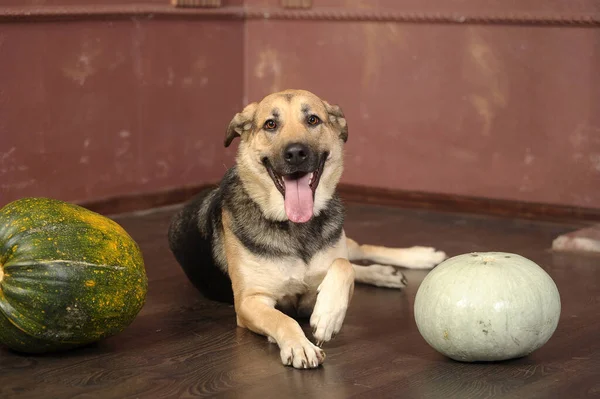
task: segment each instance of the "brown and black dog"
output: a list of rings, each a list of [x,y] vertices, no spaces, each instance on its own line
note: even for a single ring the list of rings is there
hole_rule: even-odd
[[[446,258],[446,254],[429,247],[393,248],[358,244],[346,237],[343,229],[344,209],[335,191],[343,170],[343,147],[348,137],[348,125],[341,109],[304,90],[287,90],[266,96],[262,101],[247,106],[233,118],[226,132],[225,146],[229,146],[234,138],[241,137],[235,166],[227,171],[219,187],[201,193],[176,214],[168,231],[171,250],[193,284],[209,299],[234,302],[238,325],[266,336],[280,347],[281,362],[296,368],[315,368],[324,361],[325,355],[320,346],[340,331],[356,282],[395,288],[404,288],[405,280],[401,272],[394,267],[431,268]],[[310,317],[316,346],[307,338],[297,321],[289,315]],[[365,260],[386,265],[359,266],[352,264],[353,260]]]

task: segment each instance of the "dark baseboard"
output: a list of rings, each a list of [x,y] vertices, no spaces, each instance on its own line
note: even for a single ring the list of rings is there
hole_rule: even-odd
[[[158,192],[134,194],[116,197],[105,198],[92,201],[80,201],[78,204],[92,211],[105,215],[111,215],[127,213],[152,209],[173,205],[185,202],[204,189],[210,187],[216,187],[216,184],[207,184],[203,185],[182,187]]]
[[[342,184],[337,190],[344,201],[375,205],[462,213],[481,214],[504,217],[554,221],[563,222],[577,222],[592,223],[600,221],[600,209],[556,205],[552,204],[533,203],[443,194],[395,190]],[[101,214],[110,215],[132,212],[167,206],[185,202],[203,189],[216,186],[216,184],[184,187],[160,192],[125,196],[80,203],[85,207]]]

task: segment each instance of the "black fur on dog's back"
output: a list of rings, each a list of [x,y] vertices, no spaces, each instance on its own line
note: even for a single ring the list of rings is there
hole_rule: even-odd
[[[235,166],[227,171],[219,187],[199,194],[174,216],[169,229],[169,242],[171,250],[193,284],[209,299],[233,303],[233,295],[225,258],[223,240],[222,209],[225,208],[231,215],[231,229],[240,242],[252,253],[266,258],[291,257],[300,259],[307,264],[317,252],[336,243],[342,235],[344,216],[344,208],[339,198],[335,195],[329,200],[326,207],[309,221],[305,223],[298,224],[287,221],[279,222],[266,219],[257,203],[252,200],[244,189]]]
[[[230,280],[223,267],[219,267],[219,263],[213,253],[213,237],[215,233],[222,234],[221,219],[221,192],[220,188],[204,190],[189,202],[174,216],[170,224],[168,236],[170,249],[188,278],[203,295],[210,299],[222,302],[233,303],[233,293]]]

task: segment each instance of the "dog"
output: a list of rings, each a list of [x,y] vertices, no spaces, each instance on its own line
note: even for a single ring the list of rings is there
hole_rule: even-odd
[[[251,103],[233,117],[227,129],[224,143],[227,148],[236,137],[240,138],[235,165],[226,172],[218,187],[201,192],[176,213],[171,222],[168,235],[170,249],[187,276],[203,295],[210,299],[234,304],[238,326],[265,336],[279,346],[281,360],[284,365],[305,369],[319,367],[326,358],[321,344],[331,340],[341,329],[354,289],[355,282],[393,288],[403,288],[407,282],[397,267],[430,269],[446,258],[445,253],[429,247],[393,248],[359,244],[346,236],[343,228],[344,208],[335,190],[343,171],[343,147],[348,138],[348,126],[342,109],[305,90],[285,90],[267,96],[259,102]],[[308,339],[295,318],[309,317],[316,345]],[[377,263],[370,266],[360,266],[350,263],[359,260]]]

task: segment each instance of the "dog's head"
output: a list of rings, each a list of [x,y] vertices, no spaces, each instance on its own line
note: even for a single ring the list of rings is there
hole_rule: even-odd
[[[343,170],[343,145],[348,136],[347,124],[342,111],[338,106],[329,104],[312,93],[301,90],[288,90],[269,95],[259,102],[250,104],[234,117],[228,127],[225,140],[225,146],[229,146],[235,137],[241,137],[237,158],[238,172],[246,191],[259,206],[268,219],[279,221],[289,220],[295,223],[307,222],[324,208],[334,192]]]

